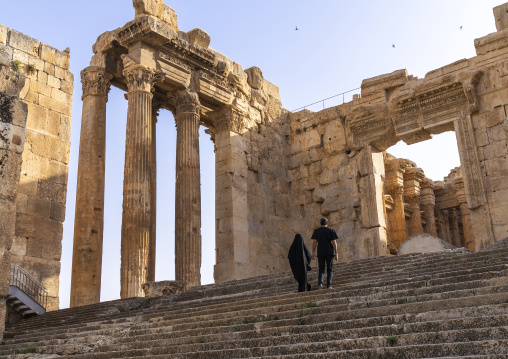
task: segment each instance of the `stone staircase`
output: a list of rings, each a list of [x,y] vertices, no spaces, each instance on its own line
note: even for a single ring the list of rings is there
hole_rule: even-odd
[[[428,254],[383,257],[335,265],[333,288],[296,293],[297,286],[289,273],[285,273],[198,287],[176,297],[134,298],[63,310],[28,319],[7,327],[4,340],[0,346],[0,356],[7,358],[71,358],[75,359],[128,358],[321,358],[508,358],[508,248],[488,252],[470,253],[459,250]],[[316,285],[316,268],[310,274],[311,284]]]

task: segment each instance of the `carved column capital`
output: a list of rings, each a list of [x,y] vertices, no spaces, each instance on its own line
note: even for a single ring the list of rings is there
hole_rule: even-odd
[[[111,84],[110,80],[114,77],[103,68],[99,67],[92,66],[86,68],[81,71],[81,80],[83,93],[82,94],[82,100],[87,96],[93,95],[98,96],[107,96],[110,90]]]
[[[391,184],[386,186],[386,192],[391,195],[390,196],[394,197],[395,196],[399,196],[403,195],[404,191],[403,190],[403,185],[398,183],[395,184]]]
[[[187,114],[200,115],[200,105],[201,107],[199,96],[195,91],[188,89],[182,89],[184,90],[179,90],[168,93],[168,98],[169,104],[174,108],[175,114],[174,112],[175,117],[181,114]]]
[[[227,130],[239,133],[241,133],[245,127],[244,117],[240,111],[233,106],[225,106],[220,110],[219,116],[215,122],[215,127],[217,132],[219,132]]]
[[[126,80],[127,85],[129,93],[138,91],[151,93],[155,83],[160,81],[163,79],[163,75],[160,73],[152,70],[142,65],[132,65],[124,69],[123,74]]]

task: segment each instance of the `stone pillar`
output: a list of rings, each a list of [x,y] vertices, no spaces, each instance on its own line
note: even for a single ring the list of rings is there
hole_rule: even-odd
[[[423,229],[421,221],[420,208],[420,185],[425,177],[422,170],[419,168],[412,167],[408,167],[404,175],[404,198],[406,203],[412,208],[413,212],[409,220],[408,227],[408,236],[416,233],[423,233]]]
[[[152,138],[151,149],[152,153],[151,174],[151,191],[150,189],[151,197],[151,231],[150,236],[149,261],[147,278],[149,282],[155,281],[156,250],[156,230],[157,186],[157,176],[156,143],[156,129],[158,114],[160,108],[160,104],[158,101],[154,100],[152,104],[152,119],[151,123],[152,127]]]
[[[152,226],[152,175],[153,153],[152,96],[151,92],[153,84],[158,78],[153,71],[141,65],[133,65],[124,69],[124,74],[128,88],[128,106],[124,179],[121,249],[121,298],[144,296],[142,284],[148,281],[150,263],[149,259],[150,255]]]
[[[463,177],[455,177],[455,195],[459,203],[459,208],[462,215],[462,219],[464,238],[464,246],[468,249],[472,251],[476,250],[471,221],[470,214],[470,210],[468,206],[465,191],[464,185],[464,181]]]
[[[106,121],[106,105],[110,88],[110,80],[112,76],[101,67],[88,67],[81,72],[81,81],[83,85],[83,102],[76,196],[72,271],[70,305],[72,307],[81,306],[100,302],[103,234],[104,198],[105,171]]]
[[[387,213],[390,224],[389,247],[390,251],[396,251],[406,238],[406,226],[404,210],[404,203],[403,196],[404,192],[403,183],[403,176],[405,172],[405,167],[401,161],[402,160],[394,159],[385,163],[386,178],[385,176],[385,186],[387,193],[393,198],[393,210]]]
[[[449,225],[451,237],[451,242],[454,246],[459,248],[463,246],[460,236],[459,230],[459,226],[457,210],[456,208],[450,208],[449,210],[448,208],[448,213]]]
[[[186,283],[187,289],[200,285],[201,249],[201,207],[200,184],[199,139],[200,104],[199,98],[196,92],[189,90],[181,90],[176,92],[176,104],[175,117],[177,125],[176,181],[175,200],[175,280]]]
[[[427,221],[426,228],[426,232],[433,236],[437,237],[437,232],[435,214],[435,202],[434,185],[431,179],[425,178],[421,185],[420,203],[422,211],[425,213]]]

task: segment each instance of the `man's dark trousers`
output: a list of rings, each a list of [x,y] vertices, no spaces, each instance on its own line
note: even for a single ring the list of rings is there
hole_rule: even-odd
[[[326,262],[327,274],[327,287],[330,287],[332,282],[333,270],[333,265],[334,255],[331,255],[327,256],[319,256],[318,259],[319,270],[318,277],[318,285],[322,285],[323,283],[325,266],[325,262]]]

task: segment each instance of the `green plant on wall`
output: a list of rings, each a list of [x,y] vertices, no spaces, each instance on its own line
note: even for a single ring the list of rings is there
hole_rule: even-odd
[[[33,64],[29,63],[26,68],[28,74],[33,75],[36,71],[37,70],[35,64]]]
[[[22,68],[22,63],[20,62],[22,61],[16,60],[11,63],[12,69],[16,72],[20,73]]]

